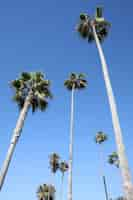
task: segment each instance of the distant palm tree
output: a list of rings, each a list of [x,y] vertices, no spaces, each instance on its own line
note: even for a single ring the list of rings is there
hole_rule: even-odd
[[[14,100],[18,105],[21,110],[20,113],[16,126],[16,127],[13,132],[13,134],[6,158],[3,164],[0,175],[0,189],[1,189],[10,163],[17,143],[22,131],[23,125],[24,127],[24,122],[26,118],[27,113],[31,107],[33,112],[34,112],[38,109],[42,110],[43,112],[46,108],[48,104],[47,100],[50,96],[51,98],[51,93],[49,89],[50,84],[49,80],[46,80],[44,75],[40,72],[35,72],[31,73],[23,72],[18,79],[15,80],[11,82],[11,85],[15,90]]]
[[[54,200],[55,198],[55,193],[56,191],[53,185],[42,184],[44,185],[40,185],[37,191],[37,194],[38,200],[49,200],[47,199]]]
[[[56,153],[55,152],[50,155],[50,160],[49,162],[50,164],[51,171],[54,175],[57,171],[58,169],[59,171],[59,164],[60,156]]]
[[[73,143],[74,141],[73,142],[74,137],[73,139],[74,133],[74,94],[75,90],[77,90],[85,88],[87,85],[87,81],[85,80],[85,76],[82,74],[78,74],[80,75],[73,73],[72,72],[68,80],[65,81],[64,84],[67,89],[71,91],[71,106],[70,123],[70,136],[69,153],[69,162],[68,179],[68,200],[72,200],[72,173],[73,157]]]
[[[104,172],[103,163],[104,162],[103,159],[103,150],[104,149],[100,148],[100,155],[102,170],[101,168],[102,171],[101,172],[104,188],[106,200],[109,200],[109,197],[107,188],[107,184]],[[95,141],[97,144],[101,144],[104,143],[108,138],[106,134],[101,131],[100,131],[96,134]],[[101,145],[99,146],[103,147]]]
[[[109,155],[108,158],[108,163],[117,167],[118,168],[119,168],[119,164],[120,164],[119,158],[117,152],[111,152],[113,153]]]
[[[109,30],[110,26],[110,23],[105,20],[103,16],[103,12],[102,7],[97,7],[95,17],[91,17],[87,14],[84,14],[84,13],[80,15],[80,21],[77,27],[77,31],[80,33],[81,37],[88,40],[88,42],[92,42],[95,41],[99,54],[102,66],[103,74],[105,82],[108,97],[111,113],[115,136],[117,148],[118,153],[120,162],[120,167],[123,180],[124,189],[127,200],[133,200],[133,187],[131,178],[131,174],[129,168],[128,162],[126,157],[125,148],[123,141],[122,133],[121,129],[118,115],[117,110],[117,108],[113,91],[110,80],[107,66],[104,54],[100,43],[104,41],[104,40],[108,35]]]
[[[68,168],[68,163],[65,161],[61,161],[63,162],[60,162],[59,168],[62,174],[61,183],[60,197],[60,200],[62,200],[63,192],[63,187],[64,177],[64,173],[67,172],[69,167]]]

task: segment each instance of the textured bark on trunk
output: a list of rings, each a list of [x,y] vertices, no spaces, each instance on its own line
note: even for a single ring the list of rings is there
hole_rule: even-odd
[[[72,172],[73,162],[72,164],[73,160],[73,139],[74,123],[74,95],[75,87],[74,85],[72,89],[71,100],[71,112],[70,116],[71,114],[70,119],[70,136],[69,151],[69,162],[68,177],[68,200],[72,200]]]
[[[126,199],[129,200],[133,200],[133,187],[131,178],[131,174],[129,169],[128,162],[126,156],[125,149],[122,136],[122,133],[118,116],[116,103],[111,84],[108,71],[106,62],[103,51],[96,33],[95,27],[93,24],[93,31],[96,44],[99,54],[101,62],[104,79],[107,92],[107,94],[109,102],[112,118],[112,120],[115,136],[117,148],[118,153],[120,162],[120,168],[122,176],[124,189]]]
[[[6,157],[3,164],[2,168],[0,172],[0,190],[1,190],[7,173],[9,167],[13,154],[14,151],[18,140],[21,134],[22,129],[24,124],[25,119],[30,106],[30,95],[31,97],[30,92],[26,99],[23,107],[21,111],[15,128],[13,132],[13,135],[11,139],[10,145],[8,149]]]

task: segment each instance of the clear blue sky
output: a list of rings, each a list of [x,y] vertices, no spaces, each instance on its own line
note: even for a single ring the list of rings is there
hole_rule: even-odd
[[[70,72],[81,72],[86,73],[89,87],[85,90],[76,94],[75,105],[75,133],[74,156],[74,169],[73,180],[74,184],[73,191],[74,199],[80,200],[85,198],[102,200],[104,199],[103,186],[100,177],[98,148],[94,142],[94,136],[97,131],[102,130],[109,135],[109,140],[104,146],[105,151],[104,155],[106,163],[106,156],[115,149],[114,136],[109,108],[100,64],[95,44],[90,45],[81,39],[75,31],[75,26],[78,21],[80,12],[88,12],[93,14],[95,6],[101,1],[77,0],[70,1],[56,0],[49,1],[39,0],[37,1],[33,0],[13,1],[1,1],[0,8],[0,72],[1,76],[0,83],[1,88],[0,105],[0,116],[1,120],[0,131],[0,166],[1,166],[6,154],[10,139],[19,113],[17,107],[12,101],[12,91],[9,85],[9,81],[17,77],[20,72],[25,71],[43,71],[52,82],[51,89],[55,98],[49,102],[49,107],[45,113],[38,112],[33,115],[29,113],[19,142],[9,169],[3,189],[0,193],[0,198],[7,199],[20,200],[29,199],[36,200],[36,190],[38,185],[42,183],[46,183],[52,180],[57,186],[57,199],[58,199],[60,180],[60,175],[59,173],[53,181],[50,175],[50,171],[48,168],[48,155],[54,151],[61,154],[63,159],[68,159],[69,127],[70,97],[70,93],[64,89],[63,83]],[[105,17],[112,22],[112,27],[109,38],[105,42],[103,46],[109,67],[110,75],[119,110],[120,119],[131,170],[133,171],[132,149],[133,143],[132,107],[133,97],[133,92],[132,88],[133,82],[133,65],[132,56],[133,42],[132,38],[133,32],[132,24],[133,16],[132,11],[133,3],[131,0],[123,1],[107,1],[103,0],[102,3],[105,7]],[[105,164],[105,171],[108,181],[110,194],[115,197],[122,193],[120,173],[118,169]],[[65,194],[67,191],[67,175],[65,178]],[[67,195],[64,195],[65,200]]]

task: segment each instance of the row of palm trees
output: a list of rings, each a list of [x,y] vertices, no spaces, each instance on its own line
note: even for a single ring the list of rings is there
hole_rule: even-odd
[[[99,143],[99,154],[101,165],[101,169],[100,171],[103,183],[105,195],[106,200],[111,200],[110,196],[109,198],[108,186],[104,170],[104,158],[103,154],[104,150],[103,147],[103,143],[107,141],[108,139],[107,133],[106,135],[104,132],[100,131],[96,134],[95,139],[95,141],[98,145]],[[115,167],[119,168],[120,160],[119,162],[119,157],[117,153],[118,152],[113,151],[115,152],[113,152],[109,155],[108,156],[108,160],[107,160],[110,165],[114,165]],[[120,198],[118,196],[117,200]],[[123,199],[124,200],[124,196]]]
[[[119,160],[119,165],[121,172],[126,200],[133,200],[133,188],[132,183],[131,176],[125,151],[125,147],[123,141],[122,133],[119,120],[115,99],[109,76],[107,65],[103,51],[101,45],[102,43],[108,35],[111,24],[105,20],[103,16],[103,11],[101,7],[97,7],[95,16],[93,18],[87,14],[82,13],[80,16],[80,21],[77,27],[77,31],[82,38],[86,39],[89,43],[95,41],[96,45],[100,57],[103,74],[104,79],[107,92],[114,130],[115,137],[117,149]],[[17,143],[22,131],[22,130],[26,116],[31,107],[33,112],[39,109],[43,112],[47,107],[48,103],[48,99],[52,97],[50,90],[50,81],[45,79],[45,76],[39,72],[31,73],[23,72],[19,78],[11,82],[11,84],[15,91],[14,99],[18,105],[20,109],[20,114],[15,128],[13,134],[7,154],[7,155],[0,173],[0,189],[1,189],[5,179],[9,166],[11,160]],[[72,177],[73,155],[74,133],[74,95],[76,90],[84,88],[88,85],[83,74],[79,74],[79,75],[72,73],[69,78],[65,83],[66,88],[71,91],[71,102],[70,125],[70,143],[69,147],[68,176],[68,200],[72,200]]]
[[[68,163],[65,161],[60,160],[60,158],[59,154],[55,153],[52,153],[50,156],[50,161],[49,161],[51,172],[54,174],[58,172],[59,170],[62,174],[61,179],[60,196],[60,200],[62,200],[63,190],[64,175],[68,170]],[[56,189],[54,185],[55,184],[43,184],[38,187],[37,194],[38,200],[53,200],[55,199],[55,195]]]

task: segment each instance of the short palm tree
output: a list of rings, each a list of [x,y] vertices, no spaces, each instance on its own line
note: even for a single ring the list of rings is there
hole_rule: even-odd
[[[118,169],[119,167],[119,158],[117,152],[111,152],[113,153],[109,155],[108,158],[108,163],[117,167]]]
[[[71,73],[69,79],[67,79],[64,83],[65,87],[70,91],[71,91],[71,105],[70,122],[70,135],[69,152],[69,161],[68,166],[69,164],[68,175],[68,200],[72,200],[72,174],[73,158],[73,147],[74,137],[73,139],[74,133],[74,94],[75,90],[83,89],[86,88],[87,84],[87,81],[85,79],[85,75],[81,74],[77,75],[79,74]]]
[[[95,17],[91,17],[87,14],[84,13],[80,15],[80,21],[77,27],[77,30],[80,34],[82,38],[87,39],[89,43],[95,41],[99,54],[101,62],[103,74],[107,92],[110,107],[115,136],[117,148],[117,151],[119,156],[121,173],[122,174],[124,190],[127,200],[133,200],[133,187],[131,177],[131,175],[125,151],[125,147],[123,141],[122,133],[119,120],[115,98],[111,84],[107,65],[104,54],[102,49],[101,44],[108,35],[110,27],[110,23],[105,20],[103,16],[103,11],[102,7],[97,7]]]
[[[59,167],[60,172],[62,173],[61,184],[60,198],[60,200],[62,200],[63,192],[63,188],[64,176],[65,172],[67,172],[69,167],[67,162],[65,161],[61,161]]]
[[[37,194],[38,200],[54,200],[55,198],[55,193],[56,191],[53,185],[42,184],[44,185],[40,185],[37,191]]]
[[[18,79],[11,81],[11,85],[15,91],[15,94],[13,98],[14,100],[18,105],[20,109],[20,113],[15,129],[14,129],[12,138],[10,144],[7,154],[7,155],[0,173],[0,189],[1,189],[4,182],[5,177],[9,167],[10,162],[12,158],[16,145],[21,134],[25,119],[26,119],[27,112],[28,112],[31,107],[33,112],[34,112],[38,109],[39,109],[44,112],[48,104],[47,98],[51,97],[51,93],[49,89],[50,83],[50,81],[45,79],[45,76],[40,72],[35,72],[31,73],[23,72]]]
[[[102,169],[100,170],[103,172],[101,172],[104,188],[106,200],[109,200],[109,197],[107,187],[106,176],[105,178],[104,170],[103,161],[104,163],[103,158],[103,150],[104,149],[100,148],[100,153],[99,151],[100,155]],[[106,134],[104,132],[100,131],[96,134],[95,139],[95,141],[98,145],[99,143],[101,148],[102,147],[101,143],[102,145],[108,138]]]

